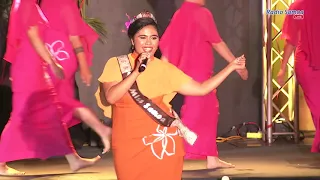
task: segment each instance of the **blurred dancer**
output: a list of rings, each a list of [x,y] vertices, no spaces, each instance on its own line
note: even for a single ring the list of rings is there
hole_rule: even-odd
[[[185,0],[180,9],[175,14],[172,19],[170,24],[161,39],[160,46],[163,60],[168,60],[188,75],[198,82],[202,82],[209,78],[213,75],[214,63],[214,59],[212,49],[213,47],[226,61],[231,62],[235,57],[221,38],[218,32],[211,12],[203,6],[205,5],[205,0]],[[219,112],[219,103],[215,91],[205,96],[198,97],[190,96],[185,96],[183,105],[181,111],[181,118],[185,125],[198,134],[198,139],[193,146],[185,143],[186,159],[207,159],[207,168],[230,167],[234,165],[223,161],[218,158],[218,154],[216,142],[217,128]],[[248,79],[248,74],[247,69],[236,70],[240,75],[242,79]]]
[[[295,59],[294,66],[296,78],[304,93],[305,99],[310,110],[316,131],[312,147],[311,152],[320,153],[320,94],[319,96],[320,88],[317,82],[320,80],[320,47],[319,43],[320,39],[320,16],[318,8],[320,7],[320,0],[298,0],[291,4],[289,10],[296,14],[288,14],[283,25],[282,36],[286,41],[281,68],[278,74],[278,81],[280,85],[284,85],[284,78],[288,61],[294,50],[295,52]]]
[[[10,119],[5,128],[1,136],[0,143],[0,175],[22,175],[23,173],[6,166],[6,162],[24,159],[35,159],[33,158],[45,159],[54,156],[65,155],[72,171],[76,171],[80,169],[94,164],[100,157],[98,156],[92,159],[84,159],[78,156],[72,145],[65,123],[62,122],[61,113],[61,104],[57,101],[57,97],[55,89],[52,85],[52,81],[48,75],[48,70],[51,70],[55,77],[61,79],[64,77],[63,71],[60,65],[56,63],[56,59],[50,56],[42,39],[43,33],[50,28],[40,9],[34,0],[14,0],[11,9],[6,53],[4,58],[12,63],[11,70],[13,98],[13,107]]]
[[[74,84],[75,74],[79,67],[81,78],[86,85],[90,86],[92,75],[89,67],[93,58],[92,47],[98,38],[98,35],[86,24],[82,18],[76,0],[42,0],[40,6],[46,17],[50,23],[50,30],[44,33],[44,40],[52,55],[58,60],[60,65],[64,68],[65,80],[60,80],[53,77],[54,81],[54,85],[57,90],[58,98],[66,108],[64,110],[65,115],[62,121],[66,122],[69,127],[79,123],[79,118],[98,133],[104,145],[104,149],[103,153],[106,153],[110,148],[109,136],[111,135],[111,128],[102,124],[95,114],[81,103],[74,98]]]

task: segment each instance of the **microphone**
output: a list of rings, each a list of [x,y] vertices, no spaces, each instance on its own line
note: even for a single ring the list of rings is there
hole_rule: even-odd
[[[148,58],[146,58],[143,60],[142,61],[140,65],[138,71],[139,69],[139,73],[143,72],[146,68],[147,64]]]

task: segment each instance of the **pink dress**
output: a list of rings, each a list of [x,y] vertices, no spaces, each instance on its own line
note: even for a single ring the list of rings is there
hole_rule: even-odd
[[[12,63],[11,70],[13,98],[13,106],[10,118],[1,136],[0,143],[0,162],[8,162],[23,159],[36,158],[45,159],[52,156],[58,156],[73,153],[74,149],[69,136],[66,125],[62,121],[61,116],[60,105],[57,99],[56,93],[51,81],[47,73],[47,68],[43,61],[38,55],[32,46],[27,36],[27,31],[30,26],[38,26],[41,37],[49,28],[48,24],[41,14],[41,11],[34,0],[14,0],[10,15],[9,31],[5,59]]]
[[[65,79],[61,80],[57,79],[52,76],[54,80],[54,85],[57,90],[58,96],[63,105],[63,110],[65,114],[63,121],[67,123],[68,128],[81,122],[73,116],[74,109],[80,107],[84,107],[84,105],[75,99],[74,90],[75,73],[78,69],[78,61],[72,45],[69,39],[69,36],[81,36],[83,46],[87,57],[88,63],[90,66],[93,55],[91,51],[93,45],[99,37],[82,19],[77,5],[77,1],[73,0],[42,0],[41,4],[41,8],[50,23],[50,30],[44,34],[44,40],[48,48],[64,69]]]
[[[303,90],[306,102],[311,112],[316,131],[315,136],[312,147],[311,152],[320,152],[320,84],[319,86],[320,78],[320,44],[319,46],[320,38],[320,16],[318,9],[320,6],[320,0],[298,0],[291,4],[289,10],[304,10],[304,15],[287,15],[284,23],[282,33],[282,37],[289,43],[296,46],[295,57],[295,71],[298,82]]]
[[[213,54],[212,43],[217,43],[222,41],[217,30],[213,17],[209,10],[197,4],[189,2],[184,2],[179,10],[175,14],[161,39],[160,48],[163,56],[170,60],[169,61],[195,80],[199,82],[202,82],[208,79],[213,75],[214,63],[214,58]],[[216,141],[218,117],[219,115],[219,103],[216,95],[216,91],[214,91],[205,96],[199,97],[186,96],[181,111],[181,117],[183,122],[192,130],[198,134],[198,139],[192,147],[185,142],[186,159],[204,159],[208,156],[218,156]]]

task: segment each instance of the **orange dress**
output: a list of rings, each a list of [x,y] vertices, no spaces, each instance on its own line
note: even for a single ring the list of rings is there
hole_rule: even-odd
[[[169,128],[161,126],[148,116],[134,101],[128,93],[126,94],[111,107],[103,105],[99,95],[100,91],[98,89],[96,96],[99,107],[103,109],[105,116],[112,117],[113,122],[112,147],[114,157],[114,161],[116,173],[119,180],[181,180],[183,165],[183,157],[185,153],[183,147],[183,140],[177,128]],[[174,66],[155,58],[149,62],[145,71],[138,77],[137,82],[139,89],[143,94],[168,113],[170,109],[169,103],[174,96],[174,93],[185,83],[187,83],[192,79]],[[102,83],[115,81],[120,82],[122,78],[118,62],[116,56],[107,61],[104,71],[98,80]],[[129,54],[130,61],[133,68],[134,60],[133,55]]]

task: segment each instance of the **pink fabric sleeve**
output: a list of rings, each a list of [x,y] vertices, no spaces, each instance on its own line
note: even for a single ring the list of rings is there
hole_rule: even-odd
[[[28,29],[32,26],[37,26],[39,23],[44,22],[41,17],[38,10],[37,6],[34,1],[27,0],[23,1],[24,0],[15,0],[12,5],[9,21],[9,25],[7,39],[7,44],[6,53],[4,57],[5,60],[12,63],[13,62],[15,58],[16,50],[17,49],[22,38],[26,38]]]
[[[211,13],[208,9],[204,8],[203,7],[199,13],[198,12],[199,16],[197,17],[198,19],[199,25],[203,31],[205,40],[211,43],[218,43],[222,41],[222,38],[221,38],[216,26],[214,19]]]
[[[294,19],[294,15],[286,15],[283,25],[281,38],[285,39],[287,42],[295,46],[296,46],[299,40],[299,35],[300,31],[299,22],[301,21]],[[289,10],[297,9],[297,3],[292,3],[289,8]]]
[[[25,32],[29,29],[29,27],[33,26],[37,26],[42,20],[41,16],[40,15],[38,10],[38,6],[34,3],[33,4],[29,3],[26,3],[25,7],[22,2],[20,9],[21,7],[21,11],[19,12],[20,24]]]
[[[86,23],[82,18],[80,14],[80,12],[76,4],[77,3],[69,3],[71,4],[67,4],[62,7],[61,7],[62,12],[61,14],[65,24],[65,26],[67,29],[67,33],[71,36],[80,36],[81,41],[85,52],[88,64],[89,65],[91,66],[92,64],[93,55],[92,48],[94,44],[97,40],[99,36],[98,35],[90,26],[86,24]]]
[[[159,47],[163,56],[168,58],[169,55],[172,50],[172,48],[170,51],[171,44],[177,41],[179,38],[175,37],[177,38],[173,39],[174,37],[174,31],[176,24],[170,23],[165,31],[162,36],[159,43]],[[171,22],[175,22],[176,17],[180,10],[177,10],[174,14],[172,18],[171,17]],[[180,23],[178,20],[177,23]],[[177,24],[177,25],[181,25],[179,24]],[[172,27],[173,26],[175,27]]]

